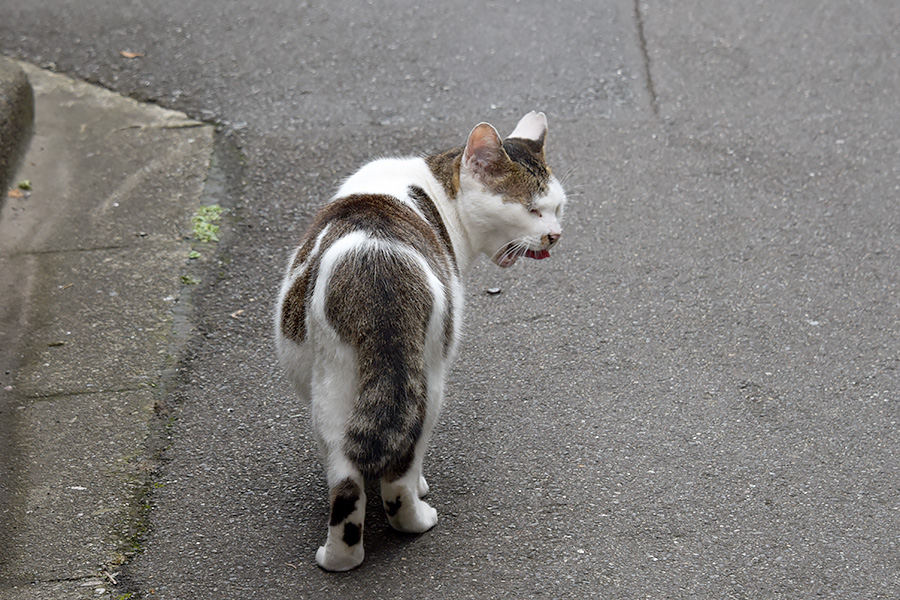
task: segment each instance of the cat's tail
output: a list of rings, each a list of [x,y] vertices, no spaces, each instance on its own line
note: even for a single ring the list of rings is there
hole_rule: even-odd
[[[428,384],[426,358],[426,339],[435,303],[426,276],[417,265],[386,253],[359,253],[353,261],[352,277],[344,280],[341,275],[342,266],[337,267],[331,283],[346,281],[347,285],[342,294],[333,296],[332,309],[340,309],[344,326],[343,337],[352,343],[357,352],[359,375],[358,395],[348,422],[343,447],[344,453],[366,478],[398,478],[408,471],[415,458],[416,445],[424,431],[428,398]],[[378,274],[374,277],[360,277],[359,273]]]
[[[366,378],[361,382],[359,397],[349,423],[344,443],[345,454],[367,479],[386,477],[396,479],[408,471],[415,457],[416,445],[423,432],[426,407],[426,389],[424,372],[405,364],[372,364],[373,369],[386,368],[381,374]]]

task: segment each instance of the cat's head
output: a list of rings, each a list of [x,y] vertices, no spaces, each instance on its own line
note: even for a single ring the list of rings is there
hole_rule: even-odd
[[[547,131],[547,120],[543,113],[530,112],[522,118],[506,140],[502,140],[494,127],[487,123],[478,124],[469,135],[460,164],[460,200],[466,204],[462,209],[474,233],[472,241],[477,250],[489,256],[497,266],[509,267],[523,256],[538,259],[546,258],[561,236],[560,222],[566,201],[565,191],[546,165],[544,147]]]

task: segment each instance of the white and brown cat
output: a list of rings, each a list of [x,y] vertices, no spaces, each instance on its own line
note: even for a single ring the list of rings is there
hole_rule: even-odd
[[[326,470],[331,497],[327,542],[316,552],[317,563],[326,570],[340,571],[354,568],[364,560],[363,529],[366,500],[365,480],[380,481],[381,498],[391,526],[403,532],[423,533],[437,524],[437,511],[421,499],[429,490],[422,473],[423,457],[442,404],[444,382],[456,350],[462,325],[463,293],[461,278],[479,254],[486,254],[500,267],[511,267],[521,256],[543,260],[561,236],[560,220],[566,200],[564,190],[545,163],[546,116],[533,112],[525,115],[504,141],[487,122],[474,127],[464,146],[426,157],[375,160],[351,176],[314,220],[291,259],[278,299],[276,321],[277,350],[282,364],[300,396],[309,403],[312,423]]]

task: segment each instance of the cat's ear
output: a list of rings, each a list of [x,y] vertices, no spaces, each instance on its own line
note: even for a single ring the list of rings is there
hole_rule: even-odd
[[[467,169],[479,176],[489,175],[495,172],[504,160],[509,160],[502,146],[502,142],[496,129],[488,123],[483,122],[476,126],[469,135],[463,156],[462,164]]]
[[[508,137],[525,139],[537,142],[543,146],[547,131],[547,119],[543,112],[538,113],[532,111],[522,117],[513,131]]]

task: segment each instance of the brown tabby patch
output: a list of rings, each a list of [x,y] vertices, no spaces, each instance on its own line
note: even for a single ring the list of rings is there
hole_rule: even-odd
[[[326,316],[341,338],[356,350],[359,362],[359,394],[348,423],[343,452],[369,478],[379,477],[388,471],[404,471],[408,468],[414,445],[422,430],[427,404],[426,371],[424,361],[424,344],[433,304],[433,300],[424,273],[391,253],[361,252],[354,255],[347,255],[333,270],[326,298]]]
[[[424,158],[427,164],[434,175],[443,186],[448,196],[452,199],[456,198],[458,192],[460,188],[459,175],[462,156],[465,147],[458,147]]]
[[[547,193],[551,172],[544,161],[543,145],[535,141],[518,138],[508,138],[503,144],[503,149],[509,160],[505,161],[491,177],[488,185],[492,192],[503,197],[504,202],[516,202],[528,207],[535,197]]]
[[[456,265],[448,235],[438,214],[436,222],[424,221],[411,209],[391,196],[373,195],[353,195],[334,201],[321,210],[304,236],[291,268],[296,269],[307,263],[306,269],[294,282],[282,305],[281,327],[285,337],[297,343],[302,343],[306,337],[305,325],[306,307],[312,293],[310,282],[316,280],[321,256],[334,241],[353,231],[365,231],[380,239],[399,241],[413,247],[427,260],[442,282],[447,283],[450,269],[456,272]],[[329,231],[322,241],[318,255],[310,260],[310,254],[320,233],[330,223]],[[437,213],[432,204],[431,212],[422,211],[433,218]],[[441,228],[435,228],[438,222]]]
[[[502,197],[505,202],[515,202],[528,206],[534,197],[547,192],[551,173],[545,162],[543,139],[537,141],[521,138],[507,138],[502,144],[503,151],[489,172],[486,183],[491,192]],[[464,147],[459,147],[425,158],[429,168],[451,198],[455,198],[459,190],[459,175]]]

